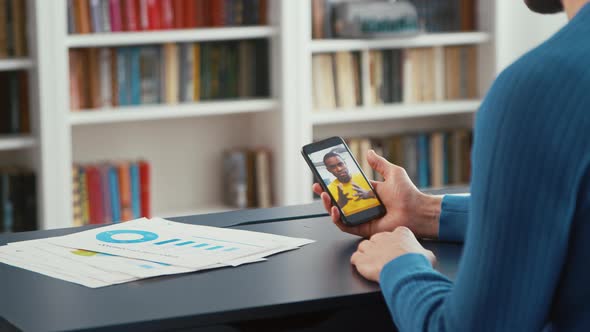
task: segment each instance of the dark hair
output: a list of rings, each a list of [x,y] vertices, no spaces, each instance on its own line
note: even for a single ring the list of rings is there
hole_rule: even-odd
[[[330,153],[325,154],[323,158],[323,163],[326,164],[326,160],[333,157],[340,157],[338,158],[343,159],[338,153],[332,152],[328,152]]]

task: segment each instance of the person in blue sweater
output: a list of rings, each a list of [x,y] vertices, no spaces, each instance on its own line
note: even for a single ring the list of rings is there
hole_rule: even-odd
[[[534,11],[545,13],[565,10],[571,21],[545,42],[520,58],[498,76],[477,113],[474,134],[470,196],[431,196],[421,193],[409,179],[404,169],[391,164],[371,151],[368,156],[371,166],[386,179],[374,184],[388,211],[383,218],[355,227],[349,227],[341,223],[338,211],[318,185],[313,188],[322,198],[336,225],[343,231],[369,238],[360,243],[350,261],[365,278],[378,282],[394,322],[400,331],[590,331],[590,5],[589,0],[526,0],[526,4]],[[453,283],[433,268],[436,258],[417,241],[415,236],[465,243],[456,279]]]

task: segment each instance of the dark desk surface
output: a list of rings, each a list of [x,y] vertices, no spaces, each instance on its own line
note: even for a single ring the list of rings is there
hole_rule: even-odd
[[[246,222],[250,223],[236,228],[313,239],[317,241],[300,249],[272,256],[265,262],[230,268],[148,279],[97,289],[88,288],[6,265],[0,264],[0,329],[8,323],[26,331],[66,331],[83,329],[98,330],[158,330],[206,326],[310,312],[383,302],[378,285],[362,278],[348,262],[360,239],[341,232],[325,217],[298,219],[282,222],[250,224],[258,219],[274,221],[276,209],[252,210],[250,218],[240,219],[238,214],[233,213],[178,218],[178,221],[209,224],[213,219],[230,220],[230,224]],[[430,242],[425,246],[436,253],[439,263],[439,271],[454,279],[461,248],[457,245]],[[32,232],[0,236],[0,244],[13,241],[66,234],[82,230],[82,227],[58,230]],[[320,211],[316,202],[315,207],[305,206],[278,209],[289,209],[292,216],[306,216],[301,210]]]

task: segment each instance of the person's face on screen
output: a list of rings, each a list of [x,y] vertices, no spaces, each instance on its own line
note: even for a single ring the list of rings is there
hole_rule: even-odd
[[[346,164],[342,158],[338,156],[333,156],[325,160],[325,165],[328,171],[336,177],[340,182],[344,183],[348,183],[351,179],[350,173]]]
[[[528,7],[528,8],[535,12],[543,14],[548,14],[555,13],[559,12],[563,10],[563,8],[561,0],[523,0]]]

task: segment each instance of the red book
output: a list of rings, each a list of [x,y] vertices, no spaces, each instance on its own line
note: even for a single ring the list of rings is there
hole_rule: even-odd
[[[196,4],[196,26],[199,27],[204,27],[210,25],[207,18],[208,18],[209,11],[208,2],[210,0],[194,0]]]
[[[89,224],[100,224],[104,223],[104,211],[102,189],[100,172],[98,168],[94,166],[87,166],[86,169],[86,175],[88,191],[89,211],[90,217]]]
[[[121,5],[120,0],[110,0],[110,15],[111,31],[116,32],[123,31],[123,27],[121,11]]]
[[[181,29],[185,27],[184,18],[183,8],[185,0],[173,0],[172,7],[173,5],[173,10],[174,28],[177,29]]]
[[[216,27],[220,27],[224,25],[224,0],[209,0],[208,5],[209,5],[210,21],[210,25]]]
[[[140,31],[139,12],[139,2],[136,0],[124,0],[125,12],[126,31]]]
[[[161,21],[161,16],[160,11],[161,13],[159,2],[158,0],[147,0],[147,7],[148,15],[149,29],[152,30],[157,30],[161,29],[162,26]]]
[[[197,27],[197,4],[196,0],[185,0],[183,1],[184,15],[183,21],[185,29],[186,28],[192,28]]]
[[[140,29],[143,31],[150,30],[149,25],[148,4],[148,0],[139,0]]]
[[[162,18],[161,20],[163,29],[173,29],[174,27],[174,13],[172,4],[172,0],[161,0],[160,2],[162,7],[161,14],[162,14]]]
[[[141,212],[142,217],[150,218],[151,216],[150,209],[151,211],[150,192],[150,164],[146,161],[142,160],[138,162],[140,182],[140,190]]]

